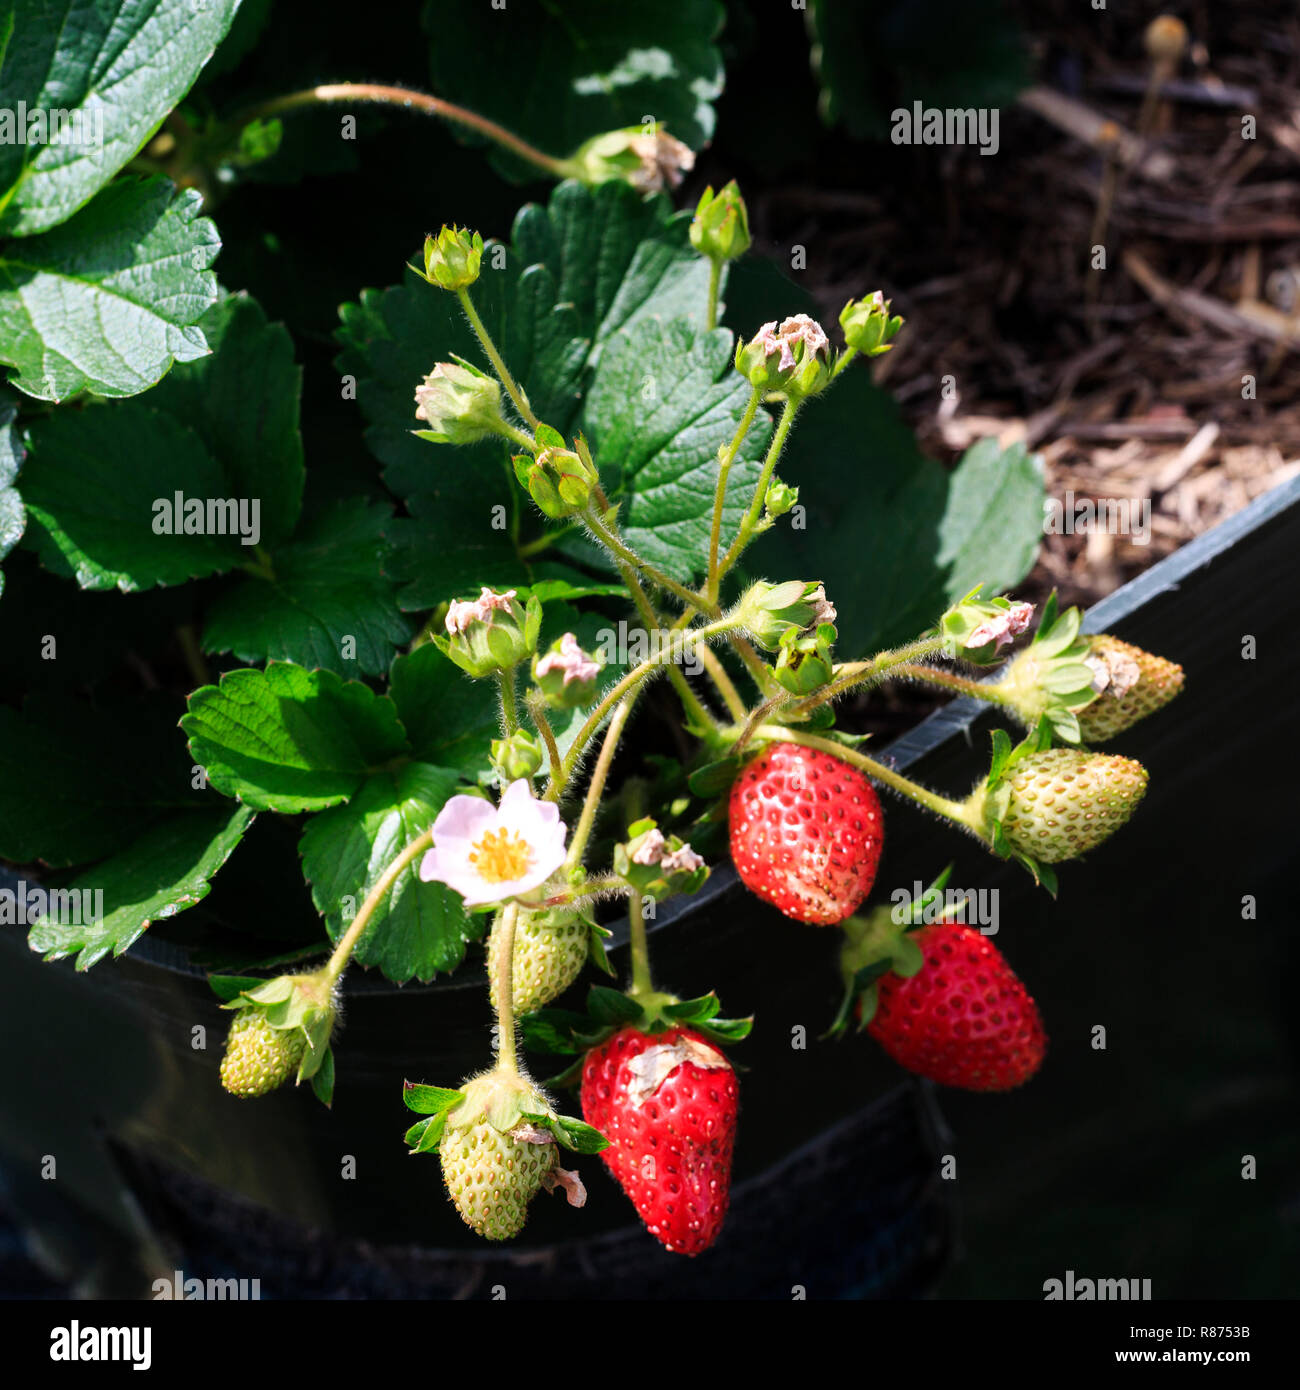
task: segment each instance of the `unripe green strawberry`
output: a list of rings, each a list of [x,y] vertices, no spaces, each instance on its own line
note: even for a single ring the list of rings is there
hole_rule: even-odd
[[[1096,699],[1077,714],[1081,738],[1088,743],[1103,741],[1123,731],[1172,700],[1183,688],[1184,678],[1181,666],[1103,633],[1089,637],[1089,651],[1082,661],[1094,671],[1094,687],[1100,691]]]
[[[485,1118],[466,1128],[447,1128],[440,1145],[441,1165],[448,1192],[463,1220],[477,1233],[491,1240],[507,1240],[518,1234],[526,1223],[529,1204],[541,1187],[544,1179],[557,1165],[557,1150],[554,1142],[536,1142],[535,1137],[546,1133],[524,1123],[511,1132],[501,1132]]]
[[[306,1048],[306,1039],[301,1029],[279,1030],[272,1027],[261,1007],[246,1007],[237,1013],[232,1023],[220,1069],[221,1083],[230,1094],[242,1097],[262,1096],[281,1086],[297,1072]]]
[[[512,992],[515,1012],[524,1013],[540,1009],[560,995],[578,977],[588,957],[590,934],[589,925],[576,914],[553,912],[540,913],[520,912],[516,926],[513,959]],[[497,980],[501,960],[502,918],[498,918],[489,937],[487,956],[491,1003],[494,1010],[498,1008]]]
[[[1043,863],[1054,863],[1081,855],[1103,842],[1130,818],[1145,793],[1148,777],[1142,765],[1132,759],[1076,749],[1057,748],[1031,754],[1008,769],[1009,798],[1001,828],[1011,849]]]

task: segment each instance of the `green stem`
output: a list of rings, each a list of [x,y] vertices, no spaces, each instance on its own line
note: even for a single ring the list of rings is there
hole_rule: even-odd
[[[835,699],[852,689],[877,683],[898,667],[941,650],[942,640],[939,636],[922,637],[899,648],[884,651],[867,661],[855,663],[845,668],[825,687],[791,706],[790,715],[796,719],[804,718],[816,708]]]
[[[716,722],[690,687],[683,672],[675,665],[669,665],[667,675],[688,717],[701,729],[716,729]],[[624,562],[619,565],[620,573],[649,632],[658,631],[661,627],[661,621],[631,566]]]
[[[711,602],[717,602],[719,584],[718,557],[727,483],[730,470],[738,451],[752,424],[761,400],[761,392],[755,387],[733,438],[720,458],[711,527],[708,566],[704,595]],[[718,262],[714,262],[714,271],[718,269]]]
[[[642,662],[615,684],[595,708],[581,727],[563,762],[561,780],[550,783],[545,794],[546,799],[555,800],[570,777],[585,746],[611,709],[631,691],[659,670],[670,666],[679,653],[683,655],[697,645],[729,630],[734,624],[734,619],[725,617],[717,621],[692,630],[685,634],[679,649]]]
[[[719,658],[708,647],[699,650],[698,657],[706,672],[710,677],[727,707],[733,719],[738,721],[746,717],[746,706],[735,685]]]
[[[1014,705],[1014,700],[997,685],[969,679],[947,671],[924,665],[907,663],[896,666],[888,673],[892,677],[912,679],[960,693],[988,703],[1003,705]]]
[[[521,559],[529,559],[547,549],[564,535],[577,529],[576,524],[571,523],[564,526],[545,533],[531,541],[517,547],[517,552]],[[513,481],[513,472],[511,476]]]
[[[858,354],[859,349],[847,347],[836,359],[831,372],[830,380],[834,381],[838,376]]]
[[[551,175],[562,179],[570,174],[569,162],[547,155],[496,123],[457,105],[421,92],[397,86],[363,83],[341,83],[316,86],[270,100],[245,110],[235,120],[241,125],[253,119],[263,119],[319,104],[360,102],[398,106],[443,118],[476,131]]]
[[[643,895],[633,889],[629,901],[630,950],[632,969],[632,979],[629,994],[633,996],[646,996],[654,994],[650,970],[648,940],[643,909]]]
[[[722,263],[721,259],[710,257],[710,272],[706,310],[706,329],[711,332],[717,327],[717,311]]]
[[[589,504],[583,516],[595,536],[619,559],[644,575],[654,583],[672,593],[685,603],[695,606],[699,603],[695,593],[641,558],[616,535],[597,514],[596,508]]]
[[[498,433],[530,452],[536,451],[537,446],[535,438],[507,421],[502,420],[498,428]],[[513,468],[507,463],[508,475],[512,484],[515,480]]]
[[[497,975],[498,1069],[518,1075],[513,997],[513,952],[519,907],[517,903],[511,902],[505,906],[497,927],[502,933],[498,958]]]
[[[514,670],[498,670],[502,720],[505,736],[510,738],[519,728]]]
[[[541,423],[509,371],[473,304],[468,288],[462,286],[456,292],[461,305],[493,368],[521,416],[536,430]]]
[[[566,863],[566,870],[571,871],[580,865],[589,839],[610,767],[635,697],[632,695],[620,702],[607,728],[598,759],[588,786],[581,813],[571,841]]]
[[[553,730],[546,712],[544,698],[538,690],[526,700],[530,714],[547,750],[549,778],[553,781],[558,774],[561,766],[561,759]]]
[[[791,742],[820,750],[864,772],[870,777],[938,815],[955,823],[981,839],[985,838],[968,803],[955,801],[937,794],[869,757],[836,741],[778,725],[761,725],[757,731],[759,736],[779,741]]]
[[[747,545],[760,516],[769,482],[786,440],[801,402],[791,399],[787,399],[763,463],[752,501],[736,536],[719,566],[718,581],[726,574]]]
[[[342,973],[357,943],[379,905],[406,868],[432,845],[433,833],[432,827],[414,840],[390,863],[367,896],[353,921],[333,952],[323,972],[328,985],[332,988]]]

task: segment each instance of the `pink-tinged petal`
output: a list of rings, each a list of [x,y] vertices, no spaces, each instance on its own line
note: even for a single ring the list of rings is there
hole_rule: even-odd
[[[632,862],[639,865],[648,866],[658,864],[662,858],[665,842],[665,836],[656,828],[647,832],[641,844],[631,856]]]
[[[490,828],[497,818],[497,809],[488,801],[479,797],[460,794],[449,798],[440,811],[434,823],[433,830],[435,844],[448,840],[470,841],[478,838],[484,830]]]

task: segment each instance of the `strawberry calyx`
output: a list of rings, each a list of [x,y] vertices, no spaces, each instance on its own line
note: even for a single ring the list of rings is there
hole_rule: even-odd
[[[469,1079],[461,1088],[446,1088],[409,1082],[403,1082],[403,1100],[407,1108],[425,1117],[409,1127],[404,1137],[413,1154],[437,1151],[447,1131],[466,1130],[482,1123],[523,1142],[554,1142],[571,1151],[589,1154],[600,1153],[609,1143],[596,1129],[577,1118],[557,1113],[542,1090],[528,1078],[499,1068]]]
[[[1044,605],[1040,623],[1030,645],[1009,663],[1004,677],[997,687],[1008,707],[1027,727],[1036,728],[1045,718],[1055,738],[1075,745],[1082,741],[1078,714],[1098,699],[1094,671],[1087,661],[1091,644],[1080,633],[1083,612],[1075,606],[1059,613],[1055,590]]]
[[[992,852],[1004,859],[1014,859],[1027,869],[1037,884],[1043,886],[1055,898],[1059,881],[1051,866],[1012,846],[1005,835],[1004,824],[1010,807],[1011,776],[1017,766],[1030,756],[1050,749],[1053,745],[1053,724],[1045,714],[1020,743],[1013,746],[1006,731],[999,728],[992,732],[992,754],[988,776],[972,792],[966,803],[970,824],[980,829]]]
[[[842,925],[844,936],[839,963],[845,989],[837,1014],[822,1038],[842,1038],[848,1030],[850,1019],[857,1011],[860,1031],[864,1030],[874,1017],[877,1001],[877,981],[890,972],[907,979],[918,973],[924,962],[923,953],[911,934],[920,927],[951,918],[962,904],[945,905],[944,889],[953,871],[951,863],[907,906],[878,907],[868,914],[850,916]]]
[[[730,1019],[718,1017],[722,1005],[714,992],[687,1001],[661,991],[623,992],[595,984],[589,990],[585,1012],[546,1008],[521,1017],[520,1025],[525,1045],[532,1050],[573,1057],[574,1061],[558,1075],[548,1080],[550,1086],[569,1086],[579,1084],[585,1054],[628,1026],[651,1036],[686,1026],[711,1043],[725,1045],[743,1040],[752,1030],[753,1018]]]
[[[309,1080],[316,1096],[327,1106],[332,1104],[335,1070],[330,1040],[339,1011],[336,986],[323,970],[295,975],[282,975],[269,980],[248,976],[210,975],[209,985],[222,1001],[222,1009],[241,1011],[257,1010],[273,1030],[301,1036],[304,1049],[296,1069],[295,1084]]]

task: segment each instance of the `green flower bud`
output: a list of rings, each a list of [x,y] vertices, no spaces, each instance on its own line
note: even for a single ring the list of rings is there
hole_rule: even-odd
[[[528,779],[536,775],[543,765],[543,749],[539,738],[528,730],[520,729],[508,738],[495,739],[491,742],[490,750],[493,767],[507,784],[520,779]]]
[[[629,840],[616,846],[613,860],[614,872],[643,895],[659,902],[674,893],[695,893],[708,878],[709,870],[703,859],[676,835],[664,836],[653,819],[646,817],[628,827]]]
[[[892,341],[904,323],[904,318],[890,314],[890,302],[885,299],[880,291],[876,291],[859,301],[849,300],[841,312],[839,319],[848,346],[868,356],[880,355],[891,349]]]
[[[798,502],[799,490],[788,486],[779,479],[772,479],[765,494],[764,503],[766,513],[769,518],[775,519],[790,512]]]
[[[646,127],[630,127],[605,133],[586,141],[567,163],[574,177],[587,184],[597,184],[612,180],[625,181],[644,194],[675,189],[694,164],[695,156],[688,146],[668,135],[659,123]]]
[[[533,655],[541,620],[541,604],[534,596],[529,599],[526,608],[518,604],[514,589],[499,594],[483,586],[479,599],[471,601],[452,601],[444,620],[448,636],[434,635],[433,640],[440,650],[472,677],[479,678],[510,670]]]
[[[599,681],[604,659],[591,656],[580,647],[574,634],[569,631],[552,644],[548,652],[536,658],[533,665],[533,676],[548,705],[557,710],[568,710],[593,703],[599,692]]]
[[[751,244],[746,205],[733,179],[716,194],[711,187],[707,188],[699,201],[689,232],[692,246],[702,254],[716,261],[727,261],[741,257]]]
[[[942,652],[951,659],[961,659],[980,665],[992,665],[1001,660],[1000,650],[1011,643],[1015,636],[1026,630],[1033,616],[1033,604],[1015,603],[1001,597],[988,601],[978,601],[975,596],[979,591],[978,586],[972,593],[945,613],[939,622],[939,633],[943,641]]]
[[[780,650],[784,637],[794,636],[822,624],[833,624],[836,616],[835,607],[827,600],[823,585],[816,582],[790,581],[775,585],[759,580],[741,599],[737,607],[744,627],[763,648],[772,651]]]
[[[565,448],[548,446],[540,449],[535,457],[527,455],[515,456],[513,460],[517,477],[544,515],[553,519],[564,519],[582,510],[589,500],[593,480],[579,454]]]
[[[783,392],[791,398],[801,399],[819,392],[830,380],[829,340],[821,326],[808,316],[801,314],[787,318],[778,325],[775,320],[764,325],[753,339],[738,346],[735,361],[736,368],[755,387],[768,393]]]
[[[426,237],[424,248],[424,277],[430,284],[453,291],[472,285],[479,278],[483,241],[479,233],[444,225],[438,235]]]
[[[415,390],[416,418],[428,422],[430,429],[414,431],[416,436],[436,443],[469,444],[502,431],[503,422],[500,407],[500,390],[496,381],[466,362],[438,363]]]
[[[833,661],[830,648],[837,632],[831,623],[819,624],[814,634],[789,636],[782,642],[775,668],[775,678],[786,689],[797,696],[809,695],[826,685],[833,676]]]

